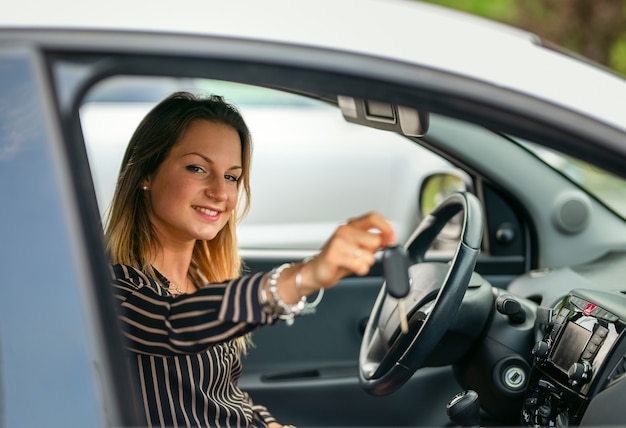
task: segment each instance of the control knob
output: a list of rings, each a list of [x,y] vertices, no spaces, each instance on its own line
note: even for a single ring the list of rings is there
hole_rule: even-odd
[[[550,345],[545,341],[542,340],[537,342],[534,346],[532,350],[532,354],[540,361],[544,361],[546,358],[548,354],[550,349]]]
[[[590,364],[586,361],[580,362],[582,363],[576,362],[571,365],[568,371],[568,378],[571,384],[574,386],[587,383],[590,379],[591,375],[591,369]]]

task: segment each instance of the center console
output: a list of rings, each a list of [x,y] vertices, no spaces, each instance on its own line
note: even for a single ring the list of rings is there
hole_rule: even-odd
[[[533,348],[534,361],[521,417],[522,424],[530,426],[562,426],[575,425],[579,423],[592,397],[612,382],[622,378],[626,371],[622,335],[626,325],[626,296],[620,293],[605,293],[582,290],[574,290],[560,302],[549,315],[543,335]]]

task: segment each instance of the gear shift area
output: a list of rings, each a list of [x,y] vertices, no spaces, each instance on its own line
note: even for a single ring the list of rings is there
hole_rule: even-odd
[[[446,407],[446,411],[449,418],[452,422],[459,426],[466,427],[480,427],[480,406],[477,393],[472,390],[465,390],[455,395],[449,402]]]

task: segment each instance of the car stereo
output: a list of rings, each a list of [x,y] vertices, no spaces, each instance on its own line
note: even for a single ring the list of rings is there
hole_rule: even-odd
[[[611,352],[625,327],[624,318],[619,316],[614,310],[615,304],[610,304],[605,295],[595,300],[592,293],[576,290],[568,295],[559,303],[547,324],[544,335],[533,348],[534,362],[521,416],[521,423],[531,426],[565,426],[579,422],[593,393],[599,385],[607,382],[607,368],[605,363],[610,360]],[[611,311],[607,310],[607,306],[611,306]]]

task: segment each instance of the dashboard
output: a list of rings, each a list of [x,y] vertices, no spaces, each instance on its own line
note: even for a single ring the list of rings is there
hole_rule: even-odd
[[[538,314],[544,326],[540,339],[536,343],[532,351],[534,359],[524,400],[521,418],[522,424],[530,426],[550,426],[587,425],[602,425],[626,422],[626,410],[622,411],[625,403],[622,392],[626,383],[626,341],[623,336],[626,325],[626,294],[618,291],[597,291],[577,288],[568,294],[544,314]],[[594,403],[595,396],[602,400],[603,404]],[[615,403],[613,409],[606,409],[611,403]]]

